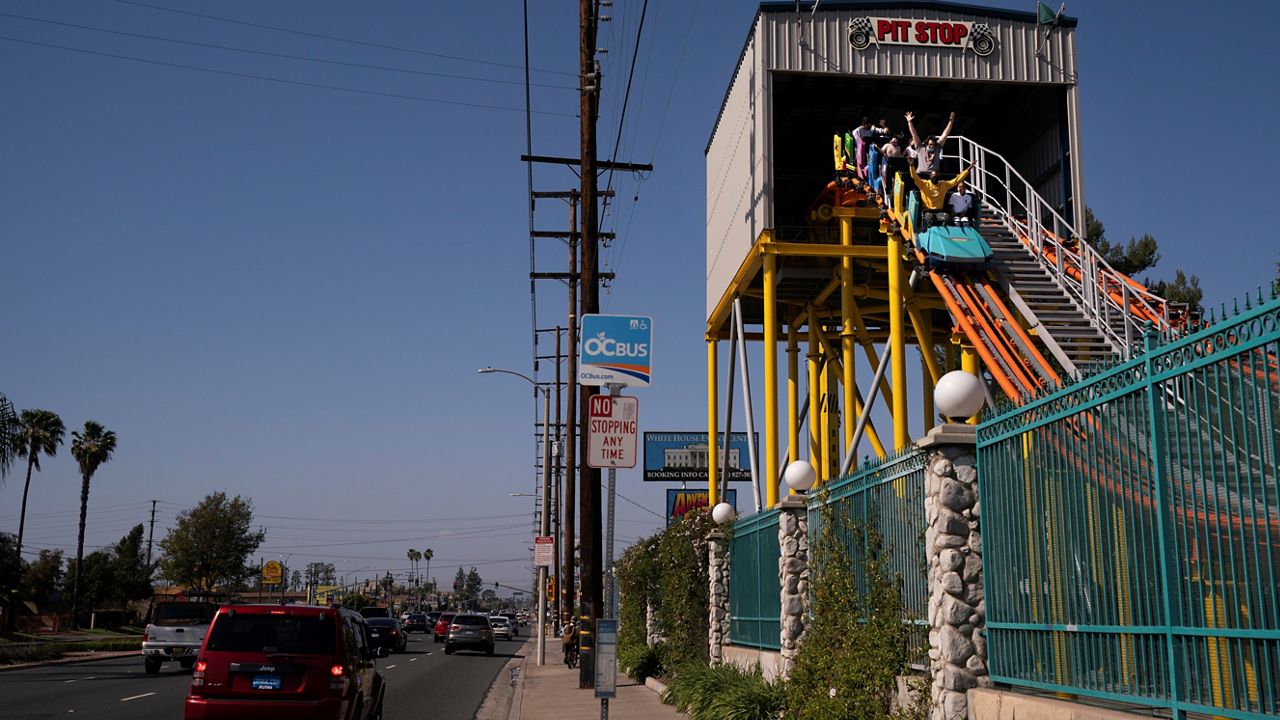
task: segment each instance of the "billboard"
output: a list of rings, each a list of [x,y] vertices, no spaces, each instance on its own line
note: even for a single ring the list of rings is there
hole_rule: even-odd
[[[644,481],[652,481],[705,483],[707,479],[709,452],[706,432],[644,432]],[[724,446],[724,432],[719,434],[719,468],[721,472],[728,464],[730,481],[751,481],[750,464],[750,450],[747,433],[734,433],[726,453]],[[758,452],[759,433],[752,438],[752,444]]]
[[[707,507],[709,503],[709,490],[677,489],[667,489],[666,518],[669,525],[689,511],[698,508]],[[737,490],[729,489],[724,500],[737,509]]]

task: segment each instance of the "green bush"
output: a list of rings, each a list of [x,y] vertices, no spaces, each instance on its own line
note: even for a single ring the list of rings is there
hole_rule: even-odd
[[[773,720],[781,716],[785,698],[782,685],[768,684],[758,666],[753,671],[746,671],[729,664],[709,666],[695,661],[679,666],[662,700],[682,712],[688,714],[692,720]]]
[[[659,643],[653,646],[648,646],[643,644],[623,646],[619,650],[619,664],[627,675],[636,683],[642,683],[649,677],[660,678],[666,676],[665,655],[665,644]]]
[[[903,619],[903,605],[897,583],[884,576],[878,537],[864,534],[865,528],[849,527],[846,521],[824,505],[818,535],[811,553],[813,613],[785,687],[787,720],[826,720],[830,718],[857,720],[881,720],[892,716],[889,706],[896,687],[896,677],[906,671],[908,634]],[[870,547],[862,566],[863,580],[861,590],[855,577],[846,538],[854,537],[853,547]]]

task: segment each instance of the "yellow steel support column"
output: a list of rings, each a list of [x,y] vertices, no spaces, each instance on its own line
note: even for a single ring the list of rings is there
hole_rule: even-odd
[[[961,342],[961,369],[965,372],[972,374],[981,379],[980,370],[979,357],[971,345]],[[974,425],[978,424],[978,417],[976,415],[965,420],[969,424]]]
[[[905,351],[905,322],[903,304],[905,286],[901,256],[902,250],[902,237],[892,232],[888,237],[887,250],[889,293],[890,340],[893,401],[894,449],[901,450],[910,444],[908,424]]]
[[[842,365],[844,449],[846,454],[852,450],[851,446],[858,410],[855,398],[857,389],[855,371],[855,341],[853,281],[853,258],[843,257],[841,261],[840,275],[841,291],[841,359]],[[840,217],[841,245],[852,246],[852,217]]]
[[[830,422],[831,418],[830,406],[832,402],[830,394],[830,378],[831,366],[829,350],[824,342],[819,348],[821,356],[819,378],[820,415],[819,432],[821,440],[819,455],[822,469],[817,474],[819,481],[824,481],[829,478],[829,452],[831,432]]]
[[[799,369],[798,358],[799,352],[797,319],[788,328],[787,348],[788,360],[788,430],[789,435],[788,462],[794,462],[800,459],[799,442],[799,400],[798,375]]]
[[[708,429],[708,470],[709,504],[712,508],[719,502],[717,494],[718,446],[718,426],[717,405],[718,401],[717,340],[709,337],[707,345]]]
[[[811,306],[807,315],[808,334],[807,375],[809,401],[808,418],[809,460],[816,473],[816,484],[823,480],[822,474],[819,406],[821,401],[820,392],[820,340],[816,314]]]
[[[824,461],[826,465],[826,478],[833,479],[839,476],[840,452],[840,429],[841,417],[838,397],[839,393],[839,360],[832,355],[826,355],[824,379],[825,404],[824,421]]]
[[[959,359],[958,359],[960,344],[959,336],[953,335],[946,347],[945,360],[945,372],[950,372],[958,369]]]
[[[935,418],[934,405],[934,395],[933,391],[935,384],[932,380],[927,363],[921,361],[922,388],[922,406],[924,429],[926,433],[934,427]],[[921,353],[933,352],[932,346],[921,347]]]
[[[779,429],[777,368],[778,336],[776,285],[776,256],[771,254],[763,258],[764,307],[763,317],[764,329],[764,375],[766,443],[764,468],[760,472],[765,484],[766,497],[764,508],[769,509],[778,503]]]

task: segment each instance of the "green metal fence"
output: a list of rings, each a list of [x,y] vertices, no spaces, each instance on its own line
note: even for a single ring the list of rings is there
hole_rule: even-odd
[[[730,638],[732,644],[775,650],[780,648],[780,617],[781,611],[778,569],[780,550],[778,538],[779,511],[775,509],[754,514],[735,523],[729,547],[730,582],[729,587]]]
[[[983,528],[988,651],[992,679],[1012,685],[1163,708],[1176,718],[1197,715],[1234,718],[1280,717],[1280,495],[1277,479],[1280,442],[1280,301],[1273,300],[1204,330],[1164,342],[1149,332],[1142,355],[1081,382],[985,420],[978,430],[979,482]]]
[[[871,461],[848,475],[831,482],[825,492],[813,493],[810,501],[809,524],[810,548],[814,547],[823,526],[822,505],[831,506],[838,523],[837,531],[848,554],[859,590],[866,590],[865,561],[871,549],[867,544],[869,537],[878,538],[881,567],[899,583],[904,609],[904,620],[912,625],[909,642],[915,664],[923,664],[927,638],[927,568],[924,541],[926,522],[924,498],[925,452],[914,448],[882,461]]]

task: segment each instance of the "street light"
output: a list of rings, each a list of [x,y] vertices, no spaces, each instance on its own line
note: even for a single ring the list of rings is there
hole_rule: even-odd
[[[539,385],[536,381],[522,373],[510,370],[490,367],[485,367],[477,371],[482,374],[502,373],[521,378],[532,385],[536,393],[541,391],[544,402],[543,412],[542,471],[542,490],[540,528],[540,535],[546,536],[550,535],[549,519],[550,515],[549,499],[550,493],[550,389]],[[537,648],[537,662],[539,666],[545,665],[545,632],[547,569],[546,565],[539,565],[537,587],[539,606],[537,628],[538,637]],[[554,545],[558,540],[553,537],[553,546],[558,556],[558,546]]]

